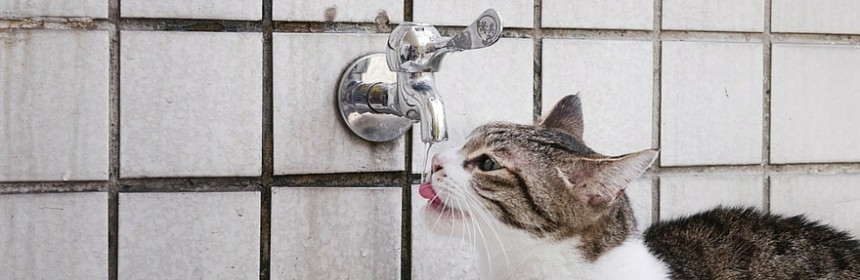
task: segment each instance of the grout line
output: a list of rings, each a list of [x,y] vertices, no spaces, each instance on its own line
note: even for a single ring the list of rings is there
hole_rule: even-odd
[[[125,30],[146,30],[169,31],[200,31],[223,32],[263,32],[263,21],[227,20],[184,19],[166,18],[122,18],[119,23],[123,25]]]
[[[109,141],[109,175],[108,196],[108,279],[114,280],[118,279],[119,214],[119,194],[118,190],[120,177],[120,85],[120,47],[121,26],[119,22],[121,15],[120,4],[121,0],[109,0],[109,21],[111,29],[110,36],[109,58],[110,62],[109,73],[110,80],[109,107],[110,136]]]
[[[662,146],[661,138],[662,94],[662,40],[662,0],[654,0],[653,31],[651,35],[651,39],[653,46],[653,52],[652,109],[652,148],[659,151]],[[653,211],[652,216],[654,222],[660,221],[660,198],[661,190],[659,177],[655,176],[653,180],[652,193],[652,207]],[[661,164],[662,153],[659,153],[651,168],[655,174],[662,174],[661,168]]]
[[[533,7],[534,18],[533,25],[533,30],[534,46],[533,53],[534,57],[533,76],[533,120],[536,122],[541,119],[542,111],[542,42],[543,38],[542,19],[542,0],[535,0]]]
[[[110,181],[96,181],[73,182],[55,181],[57,182],[18,182],[0,183],[0,195],[9,194],[49,193],[78,192],[111,192],[114,187]]]
[[[523,28],[509,27],[503,31],[502,38],[533,38],[537,36],[536,31],[541,31],[540,38],[557,39],[595,39],[618,40],[650,40],[657,32],[663,41],[704,41],[727,42],[760,42],[764,40],[764,34],[760,32],[690,30],[651,30],[563,28],[542,28],[538,25],[534,28]],[[120,18],[116,23],[123,25],[123,30],[154,31],[229,32],[264,32],[262,21],[202,19],[160,18]],[[272,21],[273,32],[296,33],[388,33],[397,25],[384,22],[322,22],[300,21]],[[36,17],[21,19],[0,19],[0,29],[45,30],[111,30],[114,24],[111,20],[68,17]],[[770,35],[769,40],[781,43],[795,43],[853,45],[860,44],[860,34],[816,33],[783,33],[777,32]],[[445,36],[461,31],[464,26],[454,26],[436,25],[441,34]]]
[[[660,221],[660,176],[655,176],[651,178],[652,186],[652,190],[651,194],[652,198],[651,213],[651,219],[652,224]]]
[[[23,182],[0,182],[0,194],[48,193],[108,191],[115,185],[118,192],[236,192],[259,191],[262,184],[261,177],[199,177],[195,178],[179,177],[177,178],[132,178],[120,179],[116,182],[104,181],[45,181]],[[642,177],[664,175],[692,175],[704,173],[717,174],[759,174],[763,173],[785,175],[834,175],[839,174],[860,175],[860,162],[834,162],[830,163],[807,163],[771,164],[763,168],[761,164],[741,165],[660,166],[649,169]],[[325,187],[385,187],[400,186],[404,184],[418,183],[418,175],[403,176],[402,171],[392,172],[344,173],[271,176],[271,186],[287,186],[302,187],[306,186]]]
[[[412,248],[412,207],[411,198],[412,194],[410,178],[413,170],[412,162],[413,148],[413,129],[411,128],[405,132],[404,142],[405,149],[404,158],[404,167],[402,196],[401,223],[401,260],[400,269],[401,273],[400,278],[403,280],[411,280],[413,259]],[[414,20],[414,4],[413,0],[404,0],[403,22],[409,22]]]
[[[260,195],[261,195],[260,222],[260,280],[267,280],[271,278],[271,251],[272,191],[274,168],[273,119],[274,121],[273,102],[273,29],[272,16],[273,10],[272,6],[273,0],[262,0],[263,53],[262,62],[263,71],[262,114],[262,153]]]
[[[763,209],[766,213],[770,213],[770,195],[771,191],[770,178],[770,130],[771,108],[772,60],[771,26],[772,10],[772,0],[765,0],[763,36],[762,45],[763,43],[763,77],[762,100],[763,107],[762,112],[762,164],[763,172],[762,176],[763,190]]]
[[[411,183],[409,179],[413,170],[412,161],[412,152],[413,130],[409,129],[405,134],[405,150],[407,151],[404,158],[405,170],[402,175],[404,180],[400,185],[403,186],[402,193],[402,209],[401,213],[402,217],[401,234],[401,279],[407,280],[411,279],[412,269],[412,221],[411,217],[412,211],[412,202],[411,204],[412,190]]]

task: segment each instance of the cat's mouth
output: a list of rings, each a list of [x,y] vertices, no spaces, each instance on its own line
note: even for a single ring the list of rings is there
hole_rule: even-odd
[[[419,193],[421,196],[429,201],[429,207],[440,212],[443,212],[447,210],[452,210],[454,209],[445,204],[442,200],[437,194],[430,183],[431,182],[423,182],[419,187]]]

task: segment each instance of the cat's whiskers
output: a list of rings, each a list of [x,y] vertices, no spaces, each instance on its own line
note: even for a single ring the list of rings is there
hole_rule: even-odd
[[[465,196],[468,202],[472,203],[475,210],[471,210],[474,208],[470,206],[470,213],[476,213],[482,220],[483,218],[484,223],[493,235],[494,235],[495,239],[499,245],[506,262],[508,268],[510,269],[511,264],[504,243],[501,239],[500,235],[496,227],[496,224],[491,222],[488,216],[489,214],[480,204],[477,198],[473,194],[469,194]],[[486,247],[487,242],[486,238],[484,238],[484,243]],[[477,220],[474,221],[478,222]]]
[[[456,176],[447,176],[443,182],[445,185],[452,186],[450,195],[457,198],[458,202],[462,200],[466,208],[465,210],[462,205],[458,204],[464,219],[468,216],[473,225],[477,230],[481,230],[480,234],[485,248],[488,244],[486,237],[480,228],[480,222],[475,215],[479,215],[493,235],[501,250],[507,264],[510,270],[510,261],[504,243],[501,239],[500,235],[489,216],[490,215],[481,205],[476,197],[469,190],[470,182],[466,180],[462,180]],[[486,250],[488,262],[492,262],[489,250]],[[473,242],[473,250],[477,247],[477,242]],[[471,230],[473,235],[475,230]],[[462,213],[467,211],[469,213]]]
[[[463,244],[469,242],[466,238],[468,238],[467,237],[471,239],[471,234],[469,229],[466,223],[465,216],[465,214],[461,211],[459,211],[462,228],[461,240],[459,246],[458,244],[458,249],[462,249]],[[460,204],[459,201],[455,201],[458,205],[458,209],[462,209]]]
[[[440,212],[437,216],[435,221],[432,227],[431,228],[431,232],[434,232],[439,221],[444,213],[442,213]],[[434,197],[428,201],[433,201],[439,198],[437,193],[437,195],[434,195]]]
[[[474,215],[470,215],[469,219],[472,223],[473,226],[480,235],[484,247],[486,247],[487,241],[486,237],[484,234],[478,221]],[[469,196],[464,193],[464,199],[465,197],[464,204],[467,209],[468,209],[469,213],[477,213],[483,216],[483,213],[479,210],[474,208],[474,206],[470,204]],[[489,250],[484,250],[487,256],[488,263],[488,267],[492,268],[493,267],[491,255]],[[476,251],[477,245],[477,238],[474,239],[472,249]]]

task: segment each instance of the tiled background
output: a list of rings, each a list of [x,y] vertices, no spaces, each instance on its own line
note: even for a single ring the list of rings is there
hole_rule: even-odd
[[[778,213],[802,213],[860,235],[860,58],[860,2],[849,0],[586,0],[432,1],[428,0],[326,1],[288,0],[222,1],[69,0],[0,0],[0,211],[0,279],[209,279],[213,278],[250,279],[355,278],[360,279],[475,279],[470,252],[456,240],[430,235],[419,220],[424,201],[414,191],[424,159],[423,145],[413,133],[390,143],[373,144],[362,141],[345,128],[334,108],[334,85],[344,67],[361,54],[384,51],[387,33],[401,21],[423,21],[438,24],[443,34],[454,34],[487,7],[501,12],[506,30],[502,39],[491,48],[449,55],[436,79],[446,103],[451,141],[436,145],[433,151],[458,145],[473,127],[491,120],[530,123],[566,94],[579,93],[584,103],[587,144],[612,156],[650,148],[662,150],[657,165],[628,188],[642,229],[655,220],[676,217],[719,204],[747,205]]]

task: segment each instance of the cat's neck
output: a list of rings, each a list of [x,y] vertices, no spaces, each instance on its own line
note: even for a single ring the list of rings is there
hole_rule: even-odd
[[[538,238],[523,231],[514,229],[500,224],[482,226],[486,239],[478,241],[476,255],[479,270],[484,279],[667,279],[667,267],[650,253],[639,236],[635,232],[635,220],[630,213],[626,200],[618,209],[614,209],[601,222],[602,226],[594,226],[583,234],[578,234],[562,240],[554,240]]]
[[[572,233],[572,235],[579,237],[581,241],[578,247],[585,258],[590,261],[594,261],[611,249],[622,245],[623,242],[636,232],[636,222],[626,194],[624,194],[612,205],[606,214],[602,216],[599,220],[579,232]]]

